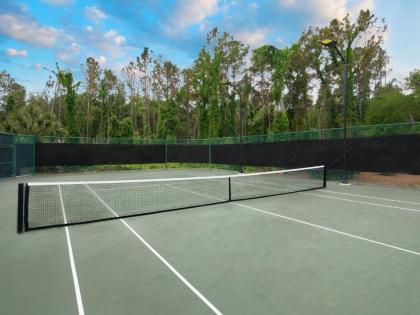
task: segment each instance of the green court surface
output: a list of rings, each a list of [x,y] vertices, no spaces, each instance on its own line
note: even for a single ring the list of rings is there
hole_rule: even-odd
[[[41,175],[0,181],[0,314],[277,314],[420,314],[420,190],[363,185],[341,186],[335,182],[327,182],[327,188],[278,196],[213,205],[183,210],[101,222],[16,233],[18,183],[29,181],[80,181],[207,176],[228,174],[228,171],[197,169],[130,171],[59,175]],[[113,195],[102,195],[99,189],[95,191],[105,209],[118,211],[115,196],[127,201],[131,194],[127,191],[114,191]],[[64,208],[83,207],[86,191],[75,195],[68,195],[62,190]],[[181,192],[164,201],[172,200],[175,204],[180,198],[194,198],[190,193]],[[201,194],[206,195],[206,188],[196,185]],[[45,199],[54,199],[57,195],[45,195]]]

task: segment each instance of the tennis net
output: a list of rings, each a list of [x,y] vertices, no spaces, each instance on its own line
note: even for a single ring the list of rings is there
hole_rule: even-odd
[[[32,182],[24,184],[19,184],[18,195],[18,232],[49,227],[62,226],[129,217],[197,207],[284,194],[321,188],[326,186],[325,166],[317,166],[304,168],[258,173],[200,177],[131,180],[64,182]]]

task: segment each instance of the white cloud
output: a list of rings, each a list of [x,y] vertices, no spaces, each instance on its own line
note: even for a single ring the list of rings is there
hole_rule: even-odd
[[[114,42],[115,44],[120,45],[124,43],[125,41],[125,37],[121,35],[120,36],[116,30],[111,30],[105,33],[104,34],[104,38]]]
[[[295,4],[296,0],[280,0],[281,5],[286,7],[291,6]]]
[[[34,66],[37,70],[40,70],[42,68],[42,64],[38,63],[35,63]]]
[[[64,34],[63,38],[67,40],[67,42],[70,42],[75,41],[75,37],[73,35],[69,34]]]
[[[126,41],[125,37],[120,34],[117,30],[110,30],[104,33],[97,31],[99,30],[92,29],[92,31],[87,33],[86,35],[89,46],[94,46],[97,50],[101,51],[105,51],[109,53],[114,57],[121,55],[122,51],[122,47]]]
[[[198,24],[203,21],[208,17],[213,15],[217,13],[219,9],[218,5],[217,0],[180,0],[172,18],[171,18],[169,27],[167,28],[168,32],[178,32],[183,30],[192,25]]]
[[[79,54],[80,54],[82,47],[78,44],[73,42],[73,43],[64,50],[66,51],[59,52],[57,56],[61,61],[65,62],[70,64],[77,63]]]
[[[312,8],[319,16],[327,21],[331,20],[335,18],[341,18],[345,16],[347,12],[346,7],[346,0],[314,0],[316,1],[311,1],[312,7]]]
[[[91,32],[94,30],[92,26],[88,25],[87,27],[86,25],[86,31]]]
[[[20,4],[19,6],[22,12],[25,12],[23,13],[29,12],[29,6],[25,4]]]
[[[49,47],[53,46],[56,42],[60,33],[60,31],[52,27],[43,26],[33,21],[29,21],[26,19],[8,14],[0,14],[0,33],[16,40],[44,47]]]
[[[284,40],[280,37],[276,39],[276,43],[277,42],[281,44],[284,44]]]
[[[361,10],[367,10],[365,9],[373,10],[374,8],[374,0],[359,0],[359,2],[355,3],[351,8],[351,12],[352,14],[357,16]]]
[[[73,3],[73,0],[42,0],[42,2],[53,5],[67,5]]]
[[[239,40],[252,47],[256,47],[261,45],[265,43],[267,34],[268,33],[267,29],[263,28],[262,28],[252,31],[248,31],[246,30],[238,32],[235,34],[235,38]]]
[[[5,51],[8,56],[15,57],[27,57],[28,54],[26,50],[18,50],[14,48],[9,48],[5,50]]]
[[[85,8],[85,14],[87,18],[97,23],[101,21],[103,19],[107,18],[107,15],[101,10],[95,6],[88,6],[86,7]]]
[[[107,60],[108,59],[104,56],[103,55],[97,56],[91,52],[89,52],[88,54],[87,52],[87,57],[89,57],[95,59],[98,63],[98,64],[102,66],[106,64]]]
[[[207,26],[205,22],[204,22],[200,23],[200,24],[199,28],[200,32],[204,32],[206,30]]]
[[[254,2],[252,2],[251,4],[250,2],[250,7],[254,9],[260,8],[259,7],[258,3]]]
[[[98,56],[100,57],[96,58],[98,62],[100,65],[104,65],[105,64],[107,60],[106,57],[102,56]]]
[[[295,9],[301,11],[307,11],[313,16],[313,20],[323,22],[327,22],[335,18],[340,18],[344,17],[347,13],[356,14],[356,16],[361,9],[368,9],[372,10],[374,7],[374,0],[363,0],[351,1],[352,5],[350,4],[348,0],[279,0],[279,2],[282,7]]]

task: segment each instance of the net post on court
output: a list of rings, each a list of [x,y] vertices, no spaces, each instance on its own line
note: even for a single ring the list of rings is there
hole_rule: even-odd
[[[17,232],[20,233],[24,231],[23,221],[24,211],[23,209],[24,205],[24,185],[23,183],[19,183],[18,186],[18,204],[17,223]]]
[[[72,225],[153,214],[171,211],[189,209],[225,203],[280,195],[323,188],[326,187],[326,171],[324,165],[304,168],[254,173],[215,176],[128,180],[61,182],[31,182],[19,185],[18,216],[18,232],[47,228]]]
[[[323,188],[326,188],[327,182],[327,170],[325,166],[323,169]]]
[[[18,202],[17,223],[17,232],[20,233],[30,229],[29,226],[28,216],[29,198],[29,193],[30,189],[28,184],[26,183],[19,183],[18,186]]]

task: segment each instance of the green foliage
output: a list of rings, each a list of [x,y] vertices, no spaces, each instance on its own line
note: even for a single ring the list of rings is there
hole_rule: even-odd
[[[392,86],[387,86],[381,89],[380,89],[377,95],[369,101],[366,122],[370,124],[396,123],[399,122],[412,122],[420,119],[420,108],[419,104],[415,102],[415,98],[411,95],[404,95],[399,87]]]
[[[14,96],[12,95],[8,95],[6,99],[6,112],[14,112],[16,106],[16,102]]]
[[[179,127],[179,123],[177,115],[177,105],[173,99],[170,99],[163,103],[163,104],[160,108],[160,115],[158,125],[158,139],[176,139],[177,133]]]
[[[283,132],[288,130],[289,126],[289,122],[286,114],[282,112],[276,112],[275,115],[275,119],[273,125],[273,132]]]
[[[62,134],[62,129],[60,125],[53,116],[50,115],[48,111],[46,111],[44,107],[36,104],[28,103],[30,104],[8,114],[6,119],[3,123],[3,127],[5,131],[18,134],[58,136]]]
[[[119,130],[120,128],[120,137],[123,138],[129,138],[133,137],[133,131],[132,122],[130,118],[128,116],[121,121],[119,125],[120,125]]]
[[[109,136],[112,138],[119,138],[121,134],[120,129],[120,124],[116,115],[113,114],[110,118],[109,132]]]
[[[284,100],[289,123],[289,127],[291,131],[295,131],[304,130],[304,118],[306,117],[308,108],[312,106],[312,101],[309,92],[310,77],[309,74],[309,61],[308,56],[303,53],[303,46],[296,44],[291,47],[290,53],[289,66],[285,75],[287,91]]]
[[[412,94],[419,98],[420,98],[420,70],[416,69],[414,69],[409,75],[406,79],[406,84],[408,89],[410,89]]]
[[[57,63],[56,67],[58,72],[54,72],[60,85],[65,89],[64,104],[65,102],[65,113],[66,129],[67,135],[71,137],[75,137],[79,136],[79,131],[77,127],[75,110],[76,104],[76,91],[81,82],[74,83],[72,71],[68,70],[61,70]]]

